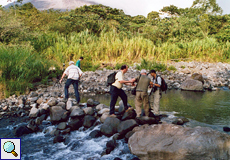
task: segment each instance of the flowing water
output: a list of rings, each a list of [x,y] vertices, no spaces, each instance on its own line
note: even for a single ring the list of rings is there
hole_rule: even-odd
[[[68,159],[73,160],[113,160],[116,156],[124,160],[128,160],[136,157],[130,153],[128,146],[123,140],[119,140],[116,148],[108,155],[101,156],[106,146],[106,142],[112,139],[105,136],[93,139],[88,136],[92,130],[99,129],[100,125],[92,129],[85,130],[81,128],[77,131],[73,131],[68,138],[68,143],[57,143],[53,144],[53,137],[43,132],[29,134],[21,137],[21,153],[22,159],[30,160],[46,160],[50,159],[60,160],[64,160]],[[160,112],[169,116],[161,120],[170,123],[177,117],[186,117],[191,121],[187,123],[184,126],[192,127],[199,126],[210,127],[216,130],[223,132],[223,127],[226,126],[230,127],[230,91],[225,88],[221,89],[221,90],[209,92],[210,91],[202,92],[192,92],[176,90],[170,90],[163,94],[160,103]],[[14,128],[21,123],[16,124],[5,127],[1,124],[0,131],[0,138],[14,138],[13,131]],[[110,95],[89,95],[87,96],[82,96],[81,102],[86,102],[88,98],[92,98],[97,101],[104,104],[109,105],[110,101]],[[52,130],[55,126],[48,123],[43,123],[44,130]],[[128,101],[131,106],[134,106],[134,95],[128,95]],[[1,119],[0,123],[4,123]]]

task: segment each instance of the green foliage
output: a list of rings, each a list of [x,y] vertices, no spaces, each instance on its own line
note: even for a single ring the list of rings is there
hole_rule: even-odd
[[[27,27],[19,20],[15,17],[13,12],[10,9],[9,11],[1,12],[0,15],[1,19],[0,17],[0,42],[3,43],[8,44],[12,42],[13,43],[21,43],[21,41],[27,37],[26,31]]]
[[[100,64],[96,62],[95,61],[91,56],[84,56],[84,60],[81,61],[81,67],[82,71],[94,71],[100,67]]]
[[[38,81],[47,82],[47,79],[56,75],[60,75],[59,69],[54,73],[47,72],[47,68],[51,67],[62,68],[63,63],[68,64],[69,60],[77,61],[80,56],[85,57],[81,64],[83,71],[90,70],[96,70],[100,63],[116,63],[115,69],[120,69],[122,64],[131,64],[142,61],[138,68],[153,69],[160,71],[166,70],[166,62],[170,60],[178,61],[182,59],[215,62],[229,62],[230,54],[230,45],[229,41],[230,29],[230,16],[217,14],[221,12],[221,8],[217,5],[216,0],[195,0],[192,7],[188,8],[179,8],[172,5],[164,8],[160,11],[171,15],[166,18],[159,18],[161,13],[152,11],[148,14],[147,18],[143,16],[136,16],[132,17],[124,14],[122,10],[101,5],[93,5],[80,7],[70,11],[63,12],[51,9],[43,11],[38,10],[30,3],[25,4],[7,9],[0,7],[0,36],[1,56],[3,64],[9,61],[11,65],[6,64],[6,68],[2,67],[3,71],[1,79],[1,83],[8,87],[9,95],[14,91],[25,90],[25,88],[33,88],[32,83]],[[32,64],[23,62],[25,60],[31,60]],[[10,52],[9,53],[4,49],[6,44]],[[21,67],[15,61],[22,61]],[[173,66],[169,66],[168,70],[174,70]],[[33,71],[28,71],[30,66]],[[10,71],[13,67],[18,68]],[[11,57],[13,55],[20,58]],[[13,60],[7,59],[7,56]]]
[[[171,6],[162,7],[164,8],[159,11],[166,13],[170,15],[180,15],[180,10],[178,9],[179,8],[173,5],[169,5]]]
[[[222,13],[223,11],[219,5],[217,4],[216,0],[194,0],[192,7],[197,8],[199,9],[200,13],[200,14],[209,13],[215,14],[218,13]]]
[[[153,69],[157,71],[165,71],[167,67],[167,66],[161,63],[154,62],[145,60],[146,59],[142,59],[141,62],[141,64],[136,67],[138,70],[145,69],[149,70]]]
[[[176,66],[172,66],[172,65],[168,67],[167,70],[171,71],[175,71],[178,70],[174,67]]]
[[[0,46],[0,67],[1,75],[0,82],[4,84],[7,92],[6,95],[8,96],[15,93],[15,91],[17,91],[21,93],[23,93],[28,89],[32,89],[33,87],[33,83],[38,82],[39,82],[48,76],[49,71],[49,67],[56,64],[50,60],[44,59],[35,54],[33,54],[31,48],[16,47],[12,47]]]
[[[34,36],[30,38],[31,44],[33,47],[37,52],[41,52],[51,46],[54,46],[57,40],[57,34],[55,33],[44,33],[42,34],[34,35]]]
[[[116,63],[115,68],[117,70],[121,69],[121,66],[126,64],[124,63]]]
[[[219,41],[224,42],[228,42],[226,41],[230,42],[230,24],[226,25],[217,33],[219,34],[216,34],[216,37]]]

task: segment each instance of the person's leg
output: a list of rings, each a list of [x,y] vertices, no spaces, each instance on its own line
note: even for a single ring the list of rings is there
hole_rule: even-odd
[[[110,93],[111,97],[110,106],[110,115],[115,114],[115,105],[118,98],[118,90],[117,92],[118,89],[116,87],[112,86],[110,86]]]
[[[145,113],[146,116],[149,116],[149,102],[148,93],[144,92],[143,93],[143,106]]]
[[[160,94],[159,90],[156,90],[154,94],[154,115],[159,115],[159,107],[160,99],[160,95],[159,92]]]
[[[149,105],[152,111],[153,109],[154,111],[154,92],[153,92],[149,95],[148,100],[149,98]]]
[[[140,117],[141,113],[141,108],[142,102],[141,93],[143,92],[138,92],[137,90],[135,98],[135,105],[137,116],[138,117]]]
[[[78,88],[78,82],[80,81],[76,80],[73,80],[73,86],[75,91],[75,95],[77,103],[81,102],[80,101],[80,98]]]
[[[65,94],[65,98],[68,99],[69,98],[69,94],[68,91],[70,84],[71,86],[72,80],[71,79],[67,79],[66,83],[65,84],[64,92]]]
[[[124,105],[124,109],[127,110],[128,109],[128,105],[127,96],[125,92],[123,91],[125,90],[119,89],[119,94],[118,94],[122,100]]]

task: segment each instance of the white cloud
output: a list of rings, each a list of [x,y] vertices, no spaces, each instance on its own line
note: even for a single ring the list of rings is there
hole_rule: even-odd
[[[128,14],[132,16],[141,15],[147,16],[148,13],[152,11],[158,11],[164,7],[165,6],[174,5],[178,7],[178,8],[182,8],[191,7],[192,4],[194,0],[90,0],[88,1],[99,3],[104,5],[109,6],[113,8],[121,9],[127,14]],[[219,5],[223,10],[224,11],[223,14],[230,14],[230,0],[217,0],[217,2]],[[0,0],[0,5],[4,5],[8,4],[7,0]],[[24,0],[24,2],[27,1],[33,1],[31,0]],[[12,0],[13,3],[14,0]]]
[[[11,3],[6,1],[8,0],[1,0],[0,2],[0,6],[1,4],[3,6],[9,4],[7,3]]]

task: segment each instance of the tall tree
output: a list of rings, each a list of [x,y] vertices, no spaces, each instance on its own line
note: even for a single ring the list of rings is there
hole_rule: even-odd
[[[201,9],[200,10],[201,14],[207,13],[208,14],[222,14],[223,10],[221,8],[217,3],[216,0],[195,0],[193,3],[192,7],[195,8]]]
[[[162,7],[164,8],[160,10],[161,12],[169,14],[171,16],[181,15],[180,14],[180,10],[178,9],[179,8],[173,5],[169,5],[171,6]]]

